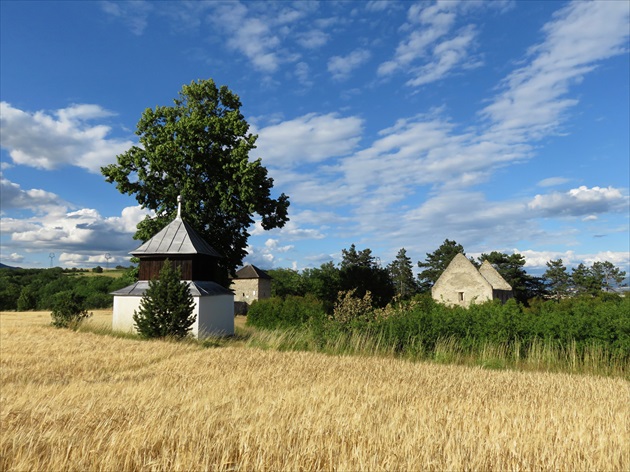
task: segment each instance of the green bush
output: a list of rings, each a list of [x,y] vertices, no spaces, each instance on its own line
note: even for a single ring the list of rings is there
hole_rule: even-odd
[[[84,308],[84,298],[77,294],[71,291],[65,291],[56,294],[52,312],[51,311],[52,325],[59,328],[71,328],[76,329],[83,320],[91,316]]]
[[[182,338],[187,336],[197,317],[193,314],[194,306],[194,300],[191,294],[187,283],[181,280],[181,272],[179,268],[174,269],[167,259],[160,271],[158,279],[149,281],[149,287],[142,298],[140,304],[139,311],[134,311],[133,318],[138,334],[146,338],[160,338],[167,337]]]
[[[288,296],[284,299],[277,297],[255,301],[248,310],[247,319],[247,323],[253,326],[268,329],[298,327],[303,326],[309,323],[323,320],[326,316],[322,302],[312,296],[308,295],[304,297],[296,296]]]

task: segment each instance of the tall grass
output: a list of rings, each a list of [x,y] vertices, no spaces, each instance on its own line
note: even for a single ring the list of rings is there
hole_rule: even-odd
[[[311,352],[280,352],[284,349],[303,349],[303,343],[318,343],[321,339],[303,332],[258,332],[243,327],[240,337],[216,349],[207,349],[198,344],[116,338],[87,332],[54,329],[28,315],[0,317],[0,471],[160,471],[214,470],[218,471],[377,470],[588,470],[625,471],[630,467],[630,383],[619,378],[497,370],[401,360],[383,341],[350,333],[340,334],[321,348],[326,352],[354,355],[327,355]],[[465,358],[469,348],[445,338],[434,352],[454,359]],[[510,358],[510,351],[485,347],[486,360]],[[533,355],[546,363],[552,352],[542,342]]]
[[[314,351],[334,355],[372,356],[400,358],[412,361],[430,361],[443,364],[451,364],[478,366],[490,369],[508,369],[613,376],[630,378],[630,361],[620,353],[611,353],[600,345],[594,343],[579,349],[574,341],[567,344],[537,338],[528,343],[517,340],[511,343],[501,342],[461,340],[454,337],[441,338],[433,345],[426,345],[421,338],[410,338],[405,345],[404,350],[400,351],[395,343],[385,341],[383,333],[372,334],[354,331],[337,331],[320,338],[310,327],[270,330],[248,328],[245,332],[237,330],[246,346],[285,351]]]

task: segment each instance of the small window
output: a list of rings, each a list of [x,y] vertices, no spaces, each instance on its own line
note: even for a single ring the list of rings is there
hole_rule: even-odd
[[[464,300],[464,292],[458,292],[458,300],[461,302],[465,301]]]

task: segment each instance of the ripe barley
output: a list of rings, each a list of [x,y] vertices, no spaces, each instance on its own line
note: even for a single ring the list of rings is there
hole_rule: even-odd
[[[1,405],[0,471],[46,470],[408,470],[629,470],[630,462],[630,384],[622,379],[529,372],[491,371],[475,368],[407,362],[390,358],[342,357],[303,352],[280,352],[241,347],[202,349],[198,346],[157,341],[147,342],[53,329],[26,316],[2,316],[0,325]]]

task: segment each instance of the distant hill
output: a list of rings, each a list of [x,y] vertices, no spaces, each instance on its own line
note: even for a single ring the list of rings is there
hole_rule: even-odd
[[[14,267],[6,265],[2,263],[0,263],[0,269],[21,269],[18,267]]]

